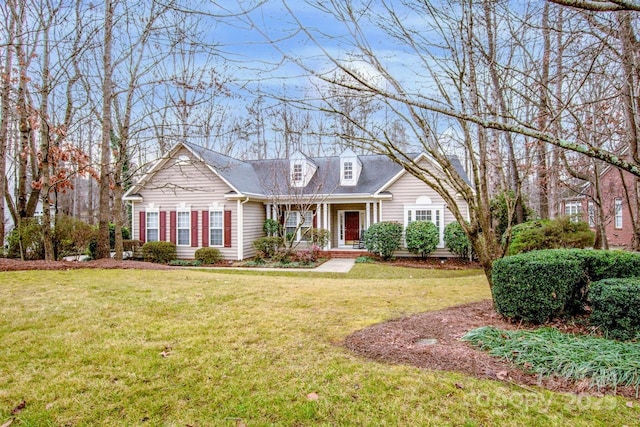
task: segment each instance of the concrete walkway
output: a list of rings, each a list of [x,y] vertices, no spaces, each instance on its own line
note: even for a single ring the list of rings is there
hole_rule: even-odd
[[[276,271],[299,272],[339,273],[348,273],[355,264],[355,259],[341,258],[333,258],[314,268],[279,268],[257,267],[188,267],[195,269],[220,269],[225,270],[232,269],[236,270],[259,271]]]

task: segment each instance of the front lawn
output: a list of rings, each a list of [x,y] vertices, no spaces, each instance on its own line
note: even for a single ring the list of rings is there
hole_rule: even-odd
[[[13,419],[12,426],[107,425],[219,425],[223,426],[288,425],[634,425],[639,421],[640,411],[619,397],[589,398],[527,389],[498,382],[478,380],[458,374],[425,371],[406,366],[380,364],[356,357],[339,344],[351,331],[398,316],[489,298],[489,289],[481,272],[446,272],[359,264],[347,275],[176,270],[92,270],[0,272],[0,426]]]

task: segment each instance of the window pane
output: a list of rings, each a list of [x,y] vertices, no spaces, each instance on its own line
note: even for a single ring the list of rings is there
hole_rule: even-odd
[[[177,244],[180,245],[189,245],[190,243],[190,230],[188,229],[178,229],[178,236]]]
[[[177,215],[177,227],[180,228],[189,228],[190,226],[190,212],[178,212]]]
[[[154,229],[147,229],[147,241],[149,242],[153,242],[158,241],[158,229],[156,228]]]
[[[223,211],[211,211],[210,214],[210,225],[209,223],[210,231],[210,246],[223,246]]]
[[[622,214],[622,199],[616,197],[615,202],[615,227],[618,228],[622,228],[623,221]]]
[[[147,212],[147,227],[150,228],[158,228],[159,222],[159,213],[157,212]]]

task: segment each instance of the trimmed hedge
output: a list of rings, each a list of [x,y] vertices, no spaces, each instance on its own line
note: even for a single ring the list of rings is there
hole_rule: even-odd
[[[364,232],[364,245],[367,251],[379,256],[383,259],[388,260],[394,255],[392,254],[401,247],[403,226],[399,223],[386,221],[373,224]]]
[[[219,249],[211,247],[205,247],[197,249],[194,255],[195,260],[199,261],[203,264],[215,264],[223,259],[222,255]]]
[[[142,249],[144,260],[159,263],[163,263],[165,264],[177,258],[177,249],[174,243],[162,241],[158,241],[154,242],[148,242],[143,245]]]
[[[579,314],[587,303],[588,291],[591,282],[609,278],[640,277],[640,254],[621,251],[566,249],[555,249],[530,252],[504,258],[494,262],[492,275],[494,303],[497,311],[507,317],[519,320],[541,323],[552,317],[562,314]]]
[[[439,231],[435,224],[430,221],[412,221],[406,228],[405,233],[405,237],[408,251],[412,253],[418,254],[422,257],[425,258],[431,253],[435,251],[439,242]]]
[[[512,229],[509,250],[510,255],[536,250],[566,248],[584,248],[593,246],[595,238],[595,233],[591,231],[588,224],[584,221],[572,222],[569,217],[562,217],[552,220],[539,220],[531,221],[516,225]]]
[[[607,337],[624,340],[637,338],[640,334],[640,278],[614,278],[602,280],[592,283],[589,293],[589,298],[591,302],[592,312],[590,319],[591,324],[599,327]]]
[[[494,302],[496,310],[504,316],[513,319],[536,323],[542,323],[550,318],[562,314],[569,305],[577,283],[583,282],[585,278],[584,268],[580,260],[559,256],[551,251],[539,251],[509,257],[498,260],[494,263],[492,273],[493,285],[492,289]]]
[[[461,258],[468,259],[475,256],[472,245],[462,226],[459,222],[453,222],[444,227],[444,239],[445,247],[452,253],[456,254]]]

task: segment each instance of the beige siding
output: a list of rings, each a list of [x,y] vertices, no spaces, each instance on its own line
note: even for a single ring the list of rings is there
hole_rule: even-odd
[[[445,200],[430,187],[420,180],[410,174],[406,173],[393,184],[389,189],[393,197],[391,201],[382,201],[382,221],[395,221],[405,225],[404,210],[406,205],[415,205],[418,197],[423,196],[428,196],[434,205],[445,205]],[[445,207],[444,212],[444,226],[456,220],[450,210]],[[448,250],[439,248],[430,256],[440,257],[453,256]],[[463,215],[468,216],[468,205],[461,199],[457,199]],[[405,250],[396,252],[398,256],[412,256],[414,255]]]
[[[243,254],[244,258],[250,258],[255,256],[255,250],[252,243],[257,239],[264,236],[263,225],[266,218],[266,211],[263,203],[250,202],[243,205],[243,229],[244,239]]]
[[[192,156],[189,151],[182,149],[145,183],[139,193],[143,198],[143,202],[134,202],[133,219],[133,239],[140,239],[139,212],[151,208],[166,212],[166,239],[170,240],[170,212],[176,210],[182,206],[198,213],[197,233],[198,237],[197,247],[187,246],[177,246],[178,258],[185,259],[193,259],[195,251],[202,245],[203,224],[202,219],[202,211],[209,211],[214,206],[231,212],[232,222],[232,246],[227,248],[219,248],[225,259],[236,259],[238,251],[237,232],[237,205],[236,201],[225,200],[224,195],[232,189],[211,170]],[[193,161],[182,164],[177,164],[177,159],[181,156],[187,156]]]

